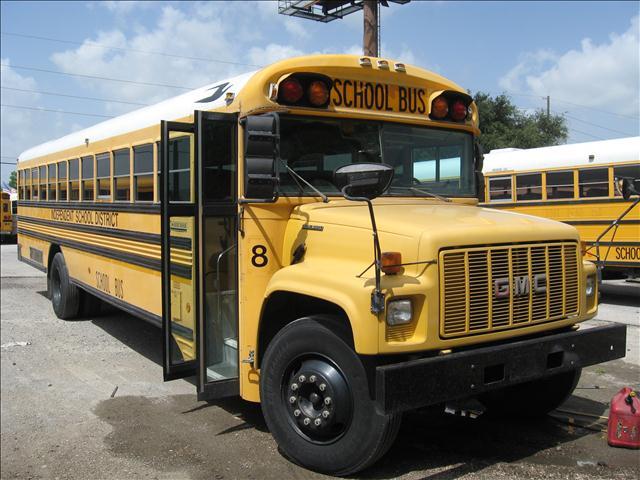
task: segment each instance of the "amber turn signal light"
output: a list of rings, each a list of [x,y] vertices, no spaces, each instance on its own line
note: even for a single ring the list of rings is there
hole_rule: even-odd
[[[400,272],[402,268],[402,258],[400,252],[382,252],[381,257],[381,270],[386,274],[396,274]]]

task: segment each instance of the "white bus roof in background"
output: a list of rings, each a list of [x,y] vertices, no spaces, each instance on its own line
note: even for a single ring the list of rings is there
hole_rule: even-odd
[[[154,125],[159,125],[161,120],[176,120],[193,114],[195,110],[211,110],[225,105],[225,96],[227,92],[233,92],[236,96],[255,72],[250,72],[232,78],[219,81],[166,100],[128,113],[97,124],[93,126],[31,148],[19,155],[18,161],[24,161],[84,145],[86,139],[93,142],[145,128]]]
[[[494,150],[484,155],[483,173],[507,172],[529,170],[539,170],[551,168],[585,166],[615,162],[640,160],[640,136],[608,140],[555,146],[531,149],[517,149],[509,148]]]

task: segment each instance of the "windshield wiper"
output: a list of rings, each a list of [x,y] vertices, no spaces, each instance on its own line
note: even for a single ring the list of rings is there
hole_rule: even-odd
[[[403,189],[411,191],[415,193],[422,193],[440,200],[446,202],[452,202],[451,199],[432,192],[414,187],[406,186],[399,186],[390,186],[390,189],[396,188],[397,189]]]
[[[304,188],[300,184],[298,180],[302,181],[305,184],[309,187],[321,197],[324,203],[329,203],[329,198],[301,176],[290,167],[285,160],[281,158],[280,160],[282,164],[293,177],[299,189],[301,194],[304,194]]]

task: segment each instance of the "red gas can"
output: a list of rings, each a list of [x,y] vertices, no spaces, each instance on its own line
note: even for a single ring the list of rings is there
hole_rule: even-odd
[[[636,449],[640,448],[640,400],[634,390],[629,387],[624,387],[612,398],[608,423],[608,441],[609,445]]]

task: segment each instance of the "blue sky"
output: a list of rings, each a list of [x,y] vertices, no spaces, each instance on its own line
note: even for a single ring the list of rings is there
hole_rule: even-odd
[[[278,15],[275,2],[51,2],[1,1],[1,104],[1,124],[1,162],[10,162],[25,149],[103,120],[103,116],[117,115],[184,92],[178,88],[130,84],[31,70],[36,69],[194,88],[290,56],[311,53],[361,53],[362,33],[362,13],[326,24]],[[433,70],[474,92],[507,93],[518,107],[527,110],[547,107],[543,97],[550,95],[552,112],[566,115],[570,131],[569,143],[639,135],[640,49],[639,2],[412,2],[407,5],[382,8],[382,55]],[[2,164],[2,181],[6,181],[13,167]],[[97,100],[64,97],[59,94],[101,99]]]

